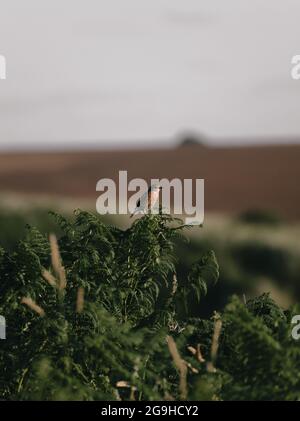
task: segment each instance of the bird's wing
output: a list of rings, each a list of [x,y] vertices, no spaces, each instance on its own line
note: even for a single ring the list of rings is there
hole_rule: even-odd
[[[136,204],[136,208],[142,207],[146,205],[145,204],[148,199],[148,192],[145,192],[138,200]]]

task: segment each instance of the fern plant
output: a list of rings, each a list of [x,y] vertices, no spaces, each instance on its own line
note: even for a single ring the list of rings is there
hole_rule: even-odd
[[[55,217],[62,235],[58,242],[53,235],[48,239],[33,228],[29,229],[27,238],[19,243],[14,252],[0,251],[0,313],[7,318],[7,340],[1,341],[0,362],[0,397],[7,400],[100,400],[131,399],[150,400],[177,399],[216,400],[249,399],[300,399],[299,346],[290,336],[290,320],[294,310],[284,312],[266,295],[244,304],[235,296],[222,313],[206,320],[191,317],[189,305],[192,299],[198,301],[200,306],[209,286],[213,286],[218,278],[219,268],[213,251],[208,251],[191,264],[187,276],[182,277],[178,271],[178,251],[187,240],[182,234],[183,224],[167,215],[147,215],[138,220],[126,231],[102,223],[96,215],[79,211],[72,220],[67,220],[59,215]]]

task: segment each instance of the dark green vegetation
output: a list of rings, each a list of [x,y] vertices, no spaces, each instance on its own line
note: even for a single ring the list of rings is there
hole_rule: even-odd
[[[188,247],[182,247],[177,250],[177,268],[178,274],[182,279],[187,278],[190,265],[209,249],[214,250],[221,268],[219,281],[214,288],[208,290],[208,298],[201,302],[201,307],[191,299],[189,305],[192,316],[209,317],[215,310],[221,311],[233,294],[244,295],[249,298],[259,295],[264,291],[271,291],[273,296],[282,306],[287,307],[293,303],[300,301],[300,250],[299,243],[300,229],[299,224],[289,224],[271,212],[248,211],[235,219],[229,219],[224,217],[206,220],[204,228],[191,230],[185,233],[189,238]],[[9,251],[15,250],[18,241],[26,235],[28,225],[36,227],[43,235],[53,231],[60,238],[61,232],[53,217],[45,207],[14,210],[3,207],[0,210],[0,246]],[[117,224],[124,222],[115,218]],[[105,223],[113,222],[106,218]],[[66,211],[65,216],[70,215]]]
[[[41,208],[31,208],[27,210],[18,210],[6,208],[0,208],[0,246],[7,250],[13,250],[16,246],[19,240],[25,236],[27,231],[27,226],[34,226],[42,232],[50,232],[54,230],[57,231],[57,225],[47,209]]]
[[[184,265],[180,259],[191,249],[182,233],[180,222],[165,215],[146,216],[138,220],[126,231],[103,224],[97,216],[79,211],[72,222],[56,215],[60,227],[59,252],[54,237],[49,244],[47,236],[34,229],[29,229],[26,239],[19,242],[11,252],[0,251],[0,313],[7,318],[7,340],[1,341],[0,364],[0,397],[6,400],[56,399],[67,400],[135,399],[249,400],[296,400],[300,398],[300,346],[291,336],[291,315],[300,312],[300,307],[284,313],[266,294],[245,303],[234,295],[221,313],[215,313],[211,318],[201,319],[196,314],[208,300],[207,290],[213,291],[219,276],[219,268],[214,251],[207,250],[200,254],[190,253]]]

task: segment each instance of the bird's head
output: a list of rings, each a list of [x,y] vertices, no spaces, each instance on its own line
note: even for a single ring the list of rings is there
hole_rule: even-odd
[[[162,186],[161,188],[160,184],[156,183],[151,185],[149,190],[153,191],[152,192],[156,191],[160,191],[162,190]]]

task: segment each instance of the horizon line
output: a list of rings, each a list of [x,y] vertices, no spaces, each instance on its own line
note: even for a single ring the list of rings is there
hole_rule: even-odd
[[[63,140],[49,141],[36,143],[31,141],[13,144],[9,143],[0,145],[0,153],[25,153],[38,152],[43,153],[50,152],[68,152],[109,151],[159,149],[171,149],[179,147],[191,146],[212,148],[225,148],[252,147],[293,146],[300,145],[300,135],[276,135],[254,136],[210,137],[194,134],[187,133],[186,135],[169,137],[136,139],[132,140],[119,139],[103,140],[96,139],[84,140]]]

